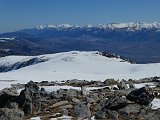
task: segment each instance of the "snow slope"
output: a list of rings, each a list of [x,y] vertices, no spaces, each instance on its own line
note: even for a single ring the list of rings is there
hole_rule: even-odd
[[[92,80],[99,80],[103,81],[108,78],[123,79],[127,79],[131,78],[134,79],[138,79],[148,77],[160,76],[160,63],[152,64],[132,64],[128,62],[122,62],[123,60],[119,58],[108,58],[99,54],[98,52],[88,52],[70,51],[72,52],[67,52],[37,56],[35,57],[39,58],[42,56],[48,58],[48,61],[43,62],[21,68],[22,69],[13,70],[8,72],[2,73],[0,73],[0,82],[1,88],[6,87],[4,86],[9,85],[12,83],[25,83],[31,80],[36,81],[41,81],[45,80],[52,81],[57,81],[73,79]],[[0,65],[5,64],[6,65],[15,64],[13,63],[18,62],[25,61],[23,60],[28,58],[25,56],[8,56],[6,57],[0,58]],[[16,80],[8,83],[10,84],[3,83],[5,82],[1,80]],[[31,56],[28,57],[31,58]]]

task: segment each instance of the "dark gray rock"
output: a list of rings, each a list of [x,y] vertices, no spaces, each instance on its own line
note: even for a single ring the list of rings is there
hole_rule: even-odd
[[[84,104],[84,103],[80,103],[74,106],[74,108],[75,116],[78,118],[85,119],[91,117],[91,112],[87,105]]]
[[[108,99],[106,101],[104,108],[106,109],[113,110],[117,110],[122,108],[128,105],[129,104],[128,100],[124,97],[118,96],[112,96],[108,97]]]
[[[118,120],[118,115],[119,115],[117,111],[111,110],[107,110],[106,114],[107,114],[108,119],[113,120]]]
[[[19,107],[23,108],[23,109],[26,114],[30,114],[34,111],[31,110],[33,110],[32,108],[33,106],[35,110],[34,112],[39,112],[41,108],[41,98],[39,88],[36,83],[35,83],[31,81],[29,83],[25,85],[25,89],[21,91],[19,96],[17,97],[16,101],[19,105]]]
[[[2,108],[6,106],[9,102],[11,102],[15,101],[16,97],[18,96],[15,89],[9,88],[7,88],[0,91],[0,108]]]
[[[128,100],[133,101],[136,103],[147,106],[153,101],[154,97],[154,95],[149,93],[146,87],[142,87],[142,88],[131,91],[126,97]]]

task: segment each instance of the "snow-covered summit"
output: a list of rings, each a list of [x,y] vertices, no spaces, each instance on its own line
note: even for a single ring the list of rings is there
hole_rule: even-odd
[[[153,23],[145,22],[141,22],[133,23],[135,22],[130,22],[128,23],[114,23],[103,25],[98,25],[99,27],[104,28],[111,28],[112,29],[117,28],[121,29],[124,28],[128,28],[137,30],[139,29],[143,29],[146,28],[144,29],[158,28],[159,30],[160,26],[160,22],[151,22]]]
[[[27,66],[26,63],[22,68],[3,73],[0,73],[0,80],[16,80],[23,83],[27,82],[31,80],[36,81],[41,81],[45,80],[50,81],[57,81],[74,79],[87,80],[99,80],[103,81],[108,78],[123,79],[138,79],[148,77],[160,76],[160,63],[154,64],[132,64],[119,58],[120,57],[114,58],[116,57],[108,57],[104,56],[98,52],[88,52],[70,51],[72,52],[67,52],[52,54],[48,54],[40,56],[35,56],[32,58],[38,58],[45,59],[45,61],[34,63],[36,64],[31,64]],[[14,56],[8,56],[3,60],[1,60],[5,58],[0,58],[0,61],[3,61],[3,65],[5,65],[5,61],[7,63],[11,63],[12,65],[16,63],[24,63],[24,60],[28,60],[33,57],[29,56],[27,59],[27,56],[20,56],[22,57]]]
[[[35,28],[40,29],[47,29],[51,28],[58,29],[68,29],[73,28],[71,29],[78,28],[94,28],[109,29],[121,29],[134,30],[149,29],[160,29],[160,22],[130,22],[126,23],[115,23],[105,24],[91,25],[91,24],[83,26],[73,25],[67,24],[53,25],[51,24],[41,25]]]

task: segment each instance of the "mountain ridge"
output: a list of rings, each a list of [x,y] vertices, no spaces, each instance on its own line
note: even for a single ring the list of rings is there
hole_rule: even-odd
[[[81,26],[77,25],[65,24],[60,24],[56,25],[52,24],[48,24],[37,26],[36,28],[40,30],[43,29],[50,28],[54,28],[58,29],[59,28],[63,29],[74,28],[96,28],[109,29],[113,29],[117,28],[120,29],[127,28],[131,28],[133,29],[129,29],[127,30],[137,29],[135,30],[144,29],[142,28],[148,29],[155,28],[160,29],[160,22],[126,22],[122,23],[116,23],[100,24],[94,25],[90,24]]]

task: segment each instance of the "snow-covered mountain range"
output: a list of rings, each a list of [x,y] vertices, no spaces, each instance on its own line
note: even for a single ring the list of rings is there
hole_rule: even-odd
[[[17,64],[15,63],[19,63],[17,69],[13,69],[7,72],[4,72],[0,73],[0,82],[3,83],[2,80],[16,80],[11,82],[8,85],[12,83],[25,83],[31,80],[36,81],[57,81],[74,79],[87,80],[99,80],[103,81],[108,78],[121,79],[138,79],[148,77],[160,76],[160,63],[154,64],[132,64],[129,62],[119,58],[120,57],[107,57],[103,55],[99,52],[86,52],[72,51],[70,52],[66,52],[53,54],[49,54],[38,56],[9,56],[1,58],[0,59],[0,66],[7,66],[9,67],[15,65]],[[18,68],[21,62],[23,64],[31,60],[31,59],[36,61],[41,60],[43,60],[43,62],[35,62],[35,64],[32,60],[32,64],[25,64],[25,65],[20,68]],[[5,82],[4,86],[7,83]]]
[[[132,22],[128,23],[114,23],[99,25],[90,25],[82,26],[65,24],[55,25],[49,24],[51,25],[43,25],[35,27],[28,29],[24,29],[13,32],[0,34],[0,57],[4,56],[13,55],[34,55],[49,54],[61,52],[74,51],[74,50],[79,51],[108,51],[112,53],[118,54],[125,57],[138,63],[156,63],[160,62],[160,49],[158,49],[160,45],[160,22],[150,22],[152,23],[144,22],[139,22],[135,23]]]
[[[128,23],[114,23],[106,24],[90,25],[81,26],[77,25],[63,24],[57,25],[49,24],[37,26],[36,28],[40,30],[45,29],[69,29],[84,28],[94,28],[109,29],[122,29],[127,28],[129,30],[134,30],[149,29],[160,29],[160,22],[136,22],[138,23],[134,22],[130,22]]]

